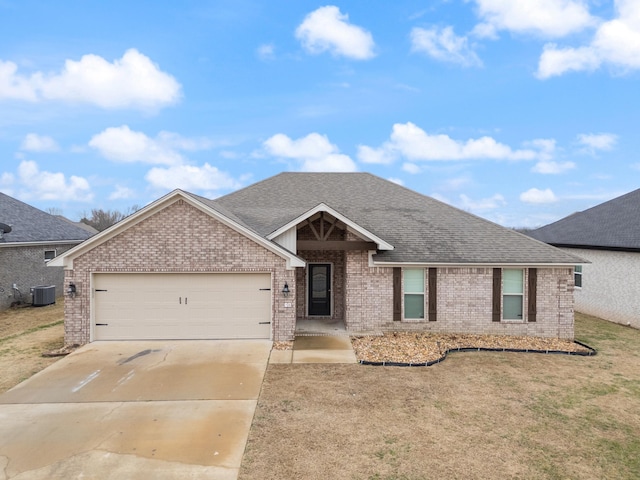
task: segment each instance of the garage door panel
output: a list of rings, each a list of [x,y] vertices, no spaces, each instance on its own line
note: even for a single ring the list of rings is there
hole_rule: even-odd
[[[270,338],[271,303],[270,274],[96,274],[94,278],[94,340],[134,339],[201,339],[224,338]]]

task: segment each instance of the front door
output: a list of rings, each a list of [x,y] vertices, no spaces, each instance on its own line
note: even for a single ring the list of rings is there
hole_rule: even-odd
[[[309,270],[308,280],[309,281],[308,290],[308,295],[309,315],[326,316],[331,315],[331,264],[311,264],[308,266]]]

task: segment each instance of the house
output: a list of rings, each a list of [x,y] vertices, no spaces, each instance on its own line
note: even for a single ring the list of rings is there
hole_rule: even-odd
[[[66,268],[66,285],[76,292],[66,299],[66,343],[85,343],[95,340],[129,339],[263,338],[278,341],[294,339],[297,322],[313,320],[344,323],[346,330],[354,334],[393,331],[460,332],[573,338],[573,269],[582,259],[368,173],[282,173],[213,201],[181,190],[173,191],[51,262]]]
[[[575,293],[576,309],[582,312],[600,317],[615,322],[640,328],[640,188],[584,211],[573,214],[556,222],[540,228],[529,233],[532,237],[560,248],[567,253],[579,256],[591,262],[581,266],[576,266],[575,275],[576,289]]]
[[[47,268],[48,262],[90,237],[92,233],[81,228],[69,221],[46,213],[0,192],[0,309],[5,309],[15,303],[28,303],[32,301],[31,288],[35,286],[55,286],[55,294],[63,295],[64,268]]]

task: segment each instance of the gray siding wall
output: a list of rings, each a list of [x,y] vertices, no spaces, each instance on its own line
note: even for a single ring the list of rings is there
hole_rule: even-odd
[[[588,314],[600,317],[607,320],[640,328],[640,253],[564,248],[568,253],[572,253],[592,262],[583,266],[582,288],[575,288],[576,310]]]
[[[33,246],[0,247],[0,290],[0,310],[8,309],[13,302],[21,300],[26,303],[31,303],[30,287],[44,285],[56,285],[56,296],[62,296],[63,292],[64,271],[62,267],[47,267],[44,258],[44,250],[55,250],[58,256],[76,245],[41,245]],[[14,292],[12,285],[16,284],[20,294]]]

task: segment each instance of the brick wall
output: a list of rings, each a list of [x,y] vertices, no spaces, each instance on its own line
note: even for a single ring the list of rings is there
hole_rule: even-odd
[[[58,256],[76,245],[48,245],[0,247],[0,309],[8,308],[14,301],[21,301],[25,303],[31,303],[30,288],[34,286],[48,285],[56,285],[56,296],[60,297],[64,291],[64,273],[62,267],[47,267],[44,258],[44,252],[48,250],[55,250]],[[12,287],[15,282],[20,294],[14,292]]]
[[[368,267],[368,251],[346,251],[346,294],[345,303],[346,307],[345,322],[348,330],[356,332],[371,332],[380,331],[387,322],[392,321],[393,315],[393,293],[392,268]]]
[[[492,322],[492,290],[493,268],[439,268],[437,272],[437,322],[429,322],[427,318],[393,322],[393,309],[392,268],[369,268],[367,252],[347,252],[346,307],[346,323],[348,329],[355,332],[406,331],[429,331],[447,333],[463,333],[531,336],[572,339],[574,334],[573,272],[571,268],[538,268],[537,291],[537,322],[527,322],[527,292],[525,287],[524,320]],[[428,296],[428,283],[425,277],[425,303]],[[527,285],[528,270],[523,284]]]
[[[65,272],[67,281],[75,283],[79,293],[73,298],[66,297],[65,306],[65,342],[83,344],[90,341],[91,307],[90,279],[92,273],[107,272],[146,272],[150,273],[207,272],[213,273],[232,272],[270,272],[272,276],[272,334],[274,340],[293,340],[295,326],[295,308],[284,307],[285,299],[280,293],[286,281],[295,299],[295,276],[293,270],[287,270],[285,260],[182,200],[177,201],[74,260],[74,270]]]

